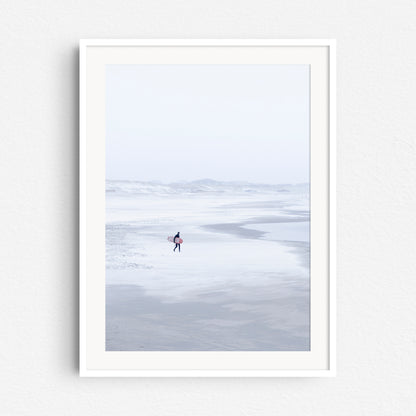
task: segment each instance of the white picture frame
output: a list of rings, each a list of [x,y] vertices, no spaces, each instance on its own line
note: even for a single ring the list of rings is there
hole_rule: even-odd
[[[267,39],[235,40],[201,39],[197,40],[177,39],[138,40],[133,39],[82,39],[80,44],[80,230],[79,272],[80,279],[80,376],[87,377],[334,377],[336,370],[336,245],[336,150],[335,41],[326,39]],[[168,64],[177,63],[249,63],[310,64],[310,91],[311,219],[311,267],[310,272],[311,294],[311,351],[209,351],[105,351],[105,186],[105,65],[110,64],[134,64],[138,63]]]

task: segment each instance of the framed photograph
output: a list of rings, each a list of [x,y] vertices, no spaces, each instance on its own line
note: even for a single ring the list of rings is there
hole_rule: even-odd
[[[335,374],[335,48],[334,40],[80,40],[80,376],[178,377],[217,376],[285,377],[331,376]]]

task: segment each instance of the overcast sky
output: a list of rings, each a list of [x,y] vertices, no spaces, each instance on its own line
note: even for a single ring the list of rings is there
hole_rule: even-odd
[[[168,182],[209,178],[219,180],[231,180],[270,183],[292,183],[309,182],[309,65],[108,65],[106,76],[106,179],[117,179]]]

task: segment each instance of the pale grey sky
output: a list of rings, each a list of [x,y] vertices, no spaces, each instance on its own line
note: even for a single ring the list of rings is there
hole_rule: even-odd
[[[234,180],[267,183],[292,183],[309,182],[309,65],[108,65],[106,76],[106,179],[116,179],[169,182],[207,178],[230,181]]]

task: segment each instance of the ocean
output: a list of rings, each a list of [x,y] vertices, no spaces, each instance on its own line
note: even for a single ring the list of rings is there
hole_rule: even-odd
[[[156,182],[118,181],[106,180],[106,351],[306,351],[310,349],[309,184],[256,184],[245,182],[223,182],[206,179],[197,181],[166,184]],[[179,253],[166,238],[178,232],[184,240]]]

